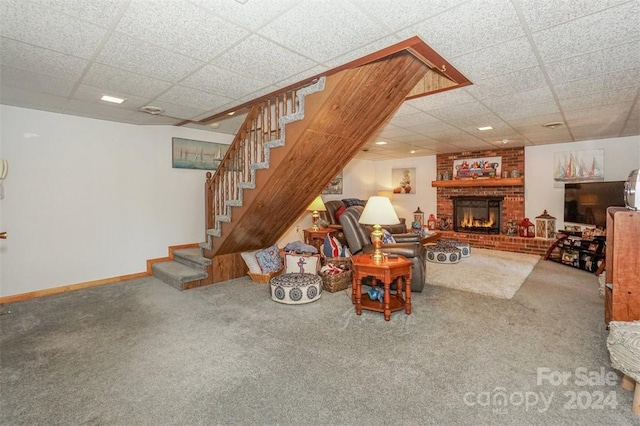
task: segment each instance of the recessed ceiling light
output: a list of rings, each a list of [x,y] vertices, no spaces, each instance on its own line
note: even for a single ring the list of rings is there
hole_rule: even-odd
[[[231,111],[233,112],[230,112],[226,115],[233,116],[235,113],[235,111]]]
[[[561,122],[551,122],[549,123],[543,124],[543,128],[544,127],[551,129],[554,129],[563,125],[563,123]]]
[[[411,150],[410,152],[411,154],[415,154],[416,152],[416,150]]]
[[[389,144],[385,141],[379,141],[374,143],[376,144],[374,145],[384,145]]]
[[[126,100],[124,99],[115,97],[107,95],[103,95],[101,98],[102,101],[110,102],[113,103],[120,104]]]
[[[216,129],[220,127],[220,124],[216,122],[209,124],[209,128],[210,127],[214,129]]]
[[[148,113],[152,115],[158,115],[164,112],[161,108],[150,105],[147,105],[140,108],[140,111]]]
[[[501,140],[502,145],[503,144],[505,144],[509,143],[509,140],[508,139],[505,139]]]
[[[481,127],[476,128],[480,131],[484,131],[493,130],[493,127],[491,126],[485,126]]]

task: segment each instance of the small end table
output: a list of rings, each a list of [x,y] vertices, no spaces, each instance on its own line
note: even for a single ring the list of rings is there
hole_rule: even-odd
[[[356,315],[361,315],[363,309],[384,313],[384,321],[389,321],[392,312],[404,309],[407,315],[411,315],[411,276],[412,262],[404,257],[390,258],[379,264],[374,264],[370,254],[361,254],[352,257],[353,268],[352,289],[352,301],[355,305]],[[372,277],[383,282],[384,288],[383,302],[372,300],[366,294],[362,295],[361,280],[366,277]],[[391,283],[398,277],[398,282],[395,294],[391,294],[390,289]],[[402,295],[404,285],[405,296]]]
[[[312,228],[308,228],[303,230],[305,243],[313,246],[318,249],[318,253],[322,253],[322,246],[326,235],[336,232],[337,230],[333,228],[319,228],[316,232]]]

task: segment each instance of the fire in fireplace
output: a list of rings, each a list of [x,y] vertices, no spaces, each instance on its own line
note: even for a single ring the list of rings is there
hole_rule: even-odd
[[[487,196],[459,196],[452,197],[454,206],[454,217],[453,223],[454,231],[459,232],[475,233],[498,234],[500,233],[501,226],[500,222],[502,201],[505,197]]]

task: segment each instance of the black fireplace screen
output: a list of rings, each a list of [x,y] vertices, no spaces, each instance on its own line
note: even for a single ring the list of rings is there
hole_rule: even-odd
[[[453,219],[454,231],[459,232],[495,234],[499,234],[501,227],[501,208],[503,197],[453,197],[454,209],[454,215]]]

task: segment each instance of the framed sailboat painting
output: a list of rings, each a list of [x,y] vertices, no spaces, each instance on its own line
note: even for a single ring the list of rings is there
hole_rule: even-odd
[[[215,170],[219,167],[220,163],[229,147],[229,145],[225,144],[192,140],[174,137],[172,140],[172,167],[186,169]]]
[[[579,182],[604,181],[604,149],[594,149],[592,150],[584,150],[564,152],[556,152],[554,155],[554,180],[558,182]]]

